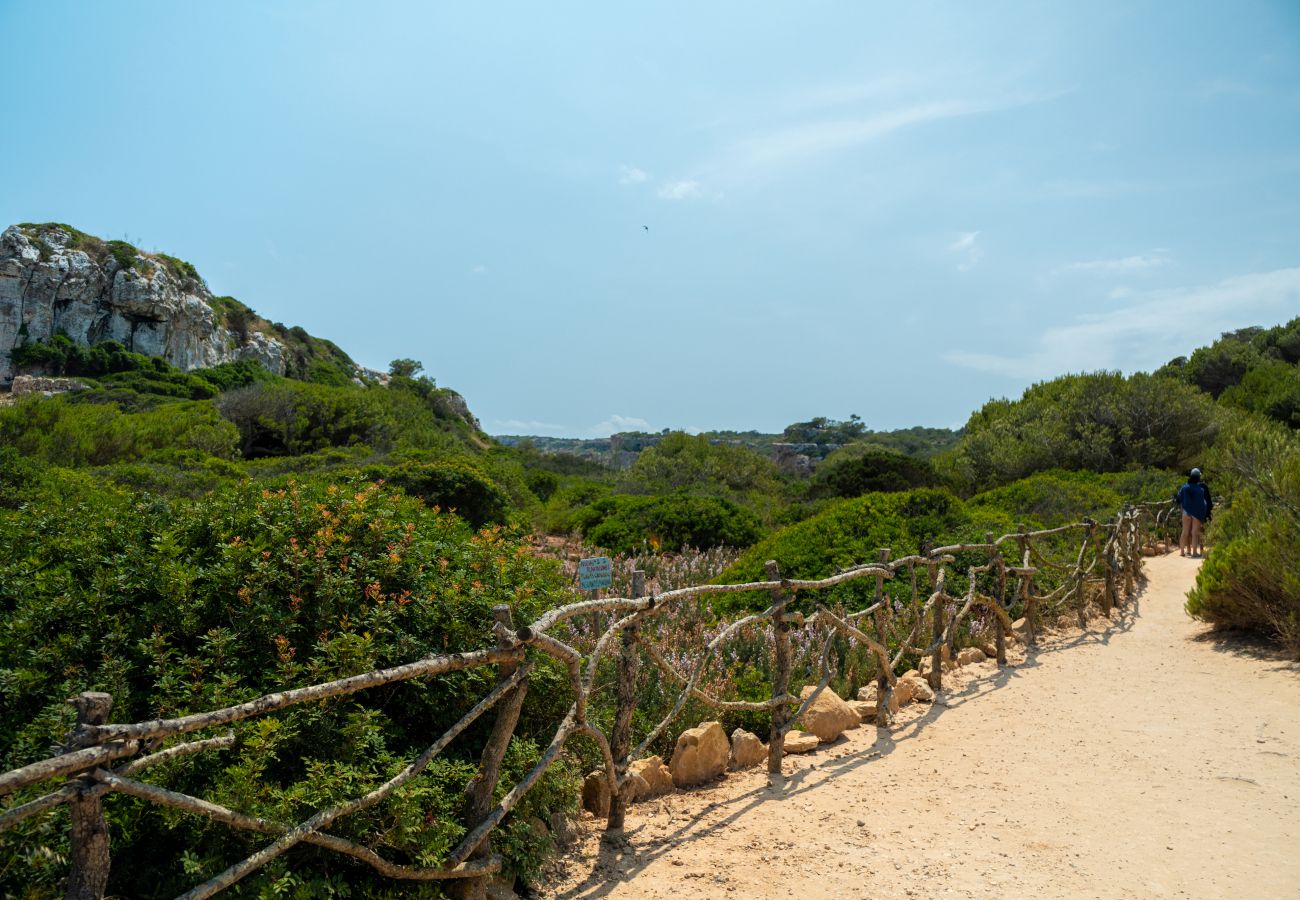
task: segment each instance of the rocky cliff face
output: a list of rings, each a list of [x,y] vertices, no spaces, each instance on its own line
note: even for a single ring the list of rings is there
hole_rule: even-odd
[[[14,225],[0,234],[0,384],[11,382],[14,373],[9,354],[15,346],[65,333],[73,340],[90,345],[114,339],[136,353],[162,357],[175,366],[187,370],[251,357],[276,374],[285,374],[285,344],[259,331],[232,331],[221,323],[210,292],[190,265],[170,257],[142,253],[122,242],[106,242],[59,225],[29,226]]]

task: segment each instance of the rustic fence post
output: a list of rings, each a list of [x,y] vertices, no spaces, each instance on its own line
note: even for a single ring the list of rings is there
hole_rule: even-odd
[[[890,707],[893,693],[890,678],[890,674],[883,661],[877,660],[879,668],[877,683],[877,701],[876,726],[887,727],[891,721]],[[874,603],[881,605],[875,612],[873,618],[879,643],[889,652],[888,633],[889,608],[884,596],[883,584],[885,579],[882,573],[875,576],[875,588]],[[891,553],[891,548],[881,548],[878,552],[878,562],[882,565],[887,564]]]
[[[1122,541],[1124,553],[1123,561],[1126,599],[1132,599],[1135,592],[1135,576],[1139,558],[1134,545],[1137,539],[1136,534],[1136,529],[1133,519],[1131,506],[1126,505],[1122,520],[1124,531],[1124,540]]]
[[[491,734],[482,754],[479,772],[468,788],[466,810],[468,831],[473,831],[493,809],[494,791],[499,778],[502,761],[514,732],[527,691],[527,676],[499,702]],[[485,900],[489,876],[453,880],[446,889],[457,900]],[[498,604],[493,607],[494,622],[506,630],[513,630],[511,610],[508,604]],[[520,660],[504,660],[499,665],[498,684],[510,679],[518,669]],[[470,861],[486,859],[493,855],[490,834],[470,857]],[[505,649],[512,646],[509,638],[502,632],[498,645]]]
[[[1083,521],[1087,528],[1084,540],[1081,545],[1077,560],[1074,574],[1078,621],[1081,630],[1087,630],[1087,615],[1086,608],[1087,604],[1086,579],[1084,564],[1088,549],[1095,545],[1095,536],[1096,524],[1091,518],[1085,517]]]
[[[1113,575],[1110,569],[1110,564],[1105,554],[1106,541],[1106,529],[1095,523],[1092,532],[1094,539],[1094,550],[1097,562],[1101,567],[1105,584],[1102,599],[1103,614],[1109,619],[1113,611],[1114,605],[1114,594]]]
[[[789,593],[781,588],[774,588],[771,593],[773,604],[772,622],[774,649],[773,701],[782,700],[788,692],[791,667],[790,649],[786,618],[784,610],[790,599]],[[768,761],[769,778],[780,775],[783,752],[784,731],[789,711],[784,703],[775,701],[771,711],[771,722]],[[764,564],[768,581],[782,581],[777,561],[770,560]]]
[[[612,796],[606,829],[607,833],[623,830],[629,798],[630,786],[622,782],[631,761],[627,757],[631,744],[631,723],[636,704],[636,680],[640,660],[638,648],[638,624],[634,621],[624,628],[618,665],[618,691],[617,710],[610,737],[611,749],[619,782]],[[634,570],[632,574],[631,598],[640,598],[644,592],[644,571]]]
[[[945,599],[941,596],[934,596],[938,589],[938,563],[930,557],[928,542],[921,549],[928,558],[927,565],[931,593],[934,600],[932,609],[933,629],[931,668],[928,677],[929,686],[937,692],[942,686],[942,648],[941,643],[944,631],[945,607]]]
[[[111,863],[108,830],[102,807],[102,795],[89,789],[98,784],[90,778],[81,778],[79,791],[69,804],[71,821],[70,840],[70,871],[64,900],[98,900],[103,897],[107,886]],[[106,724],[113,704],[111,695],[100,692],[83,692],[69,700],[77,710],[77,727]]]
[[[990,545],[990,566],[996,566],[997,572],[997,600],[999,611],[1005,611],[1006,579],[1006,568],[1005,563],[1001,558],[1001,554],[994,542],[994,534],[986,533],[984,541]],[[1006,655],[1005,627],[1000,615],[994,616],[996,663],[999,668],[1006,666],[1007,662]]]
[[[1033,596],[1033,576],[1026,574],[1021,580],[1026,636],[1026,645],[1031,647],[1036,645],[1036,611]],[[1017,539],[1020,545],[1022,556],[1022,567],[1026,569],[1030,568],[1031,554],[1031,540],[1027,532],[1026,525],[1022,523],[1017,526],[1019,534]]]

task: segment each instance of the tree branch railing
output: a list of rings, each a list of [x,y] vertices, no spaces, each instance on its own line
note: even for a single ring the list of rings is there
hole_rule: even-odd
[[[90,691],[70,700],[78,709],[77,723],[58,755],[0,774],[0,798],[58,778],[66,781],[48,793],[0,811],[0,831],[67,804],[73,813],[67,898],[101,898],[107,888],[110,858],[102,798],[115,792],[271,838],[272,842],[181,896],[195,900],[219,893],[301,842],[355,859],[386,878],[446,882],[457,897],[483,898],[488,877],[501,870],[501,859],[491,848],[491,834],[558,758],[571,737],[582,734],[597,744],[611,798],[607,829],[622,830],[632,789],[628,766],[658,740],[691,700],[713,710],[770,713],[768,773],[780,776],[785,737],[836,674],[832,648],[836,640],[864,648],[875,667],[878,726],[892,723],[890,698],[904,660],[929,659],[929,684],[941,690],[945,648],[953,652],[959,628],[978,612],[993,629],[997,664],[1006,665],[1005,637],[1013,628],[1011,608],[1023,610],[1026,643],[1034,644],[1039,616],[1070,609],[1086,627],[1087,587],[1095,586],[1105,614],[1135,592],[1143,549],[1176,527],[1170,503],[1128,505],[1108,524],[1090,520],[1041,531],[1019,530],[980,542],[935,547],[891,561],[885,548],[876,559],[818,579],[786,579],[776,561],[766,563],[766,580],[741,584],[707,584],[645,595],[643,575],[634,572],[630,597],[579,601],[552,609],[532,624],[513,629],[508,605],[494,608],[494,648],[427,657],[404,665],[275,693],[226,708],[123,725],[107,723],[112,697]],[[234,732],[159,747],[169,739],[385,685],[491,665],[499,671],[495,688],[400,771],[360,797],[322,810],[297,825],[273,822],[134,778],[155,764],[236,745]],[[326,832],[333,823],[380,802],[417,777],[458,735],[493,708],[497,715],[466,804],[467,834],[437,868],[389,862],[372,849]],[[501,768],[537,656],[553,658],[566,669],[573,702],[535,766],[494,804]],[[768,608],[722,625],[685,671],[656,646],[648,621],[680,611],[684,601],[742,592],[767,592]],[[747,628],[770,633],[772,690],[765,701],[717,697],[700,685],[723,646]],[[667,712],[634,743],[631,725],[643,659],[677,689]],[[800,595],[865,579],[871,589],[870,604],[853,612],[818,601],[807,616],[793,608]],[[609,736],[588,719],[602,659],[612,653],[618,694]],[[814,666],[812,692],[805,698],[791,696],[793,628],[802,628]],[[586,655],[558,636],[574,618],[607,615],[609,620]],[[1078,537],[1077,548],[1063,562],[1047,558],[1042,542]],[[1045,594],[1035,592],[1035,579],[1048,571],[1063,573],[1061,583]],[[964,573],[954,570],[959,554],[979,555]],[[965,591],[948,593],[962,573]],[[886,591],[885,582],[899,582],[897,591]]]

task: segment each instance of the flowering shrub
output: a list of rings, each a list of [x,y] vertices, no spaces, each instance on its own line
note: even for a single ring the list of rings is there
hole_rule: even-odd
[[[460,520],[374,483],[285,482],[274,488],[246,485],[217,492],[197,501],[140,500],[82,477],[27,466],[0,488],[0,594],[7,599],[0,611],[0,757],[7,768],[43,757],[72,722],[65,698],[82,690],[107,690],[115,699],[112,721],[132,721],[217,708],[283,688],[310,684],[440,653],[490,645],[492,604],[509,603],[526,622],[563,597],[557,565],[537,558],[516,534],[497,525],[474,532]],[[150,770],[149,780],[260,816],[298,822],[325,804],[356,796],[388,777],[423,749],[491,689],[496,670],[487,667],[363,692],[238,723],[236,747],[189,757]],[[265,843],[264,839],[114,795],[108,799],[114,862],[110,893],[123,896],[172,896]],[[435,865],[462,834],[461,801],[491,721],[490,715],[460,737],[432,767],[393,798],[339,824],[338,831],[399,861]],[[0,892],[52,897],[62,876],[67,817],[66,810],[30,821],[0,837]],[[340,894],[383,879],[340,857],[304,846],[241,885],[235,893],[258,894],[293,882],[299,896]],[[543,666],[537,673],[510,757],[508,778],[528,770],[569,703],[559,674]],[[561,765],[515,814],[521,821],[571,799],[572,773]],[[547,840],[540,832],[507,826],[513,871],[529,874]]]

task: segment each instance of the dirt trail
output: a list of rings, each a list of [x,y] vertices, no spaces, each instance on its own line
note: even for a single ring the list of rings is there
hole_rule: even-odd
[[[623,847],[602,846],[594,823],[542,894],[548,898],[861,897],[1003,896],[1158,897],[1300,897],[1300,668],[1265,649],[1214,637],[1183,613],[1184,595],[1194,580],[1196,562],[1171,555],[1147,560],[1148,586],[1121,622],[1094,621],[1088,632],[1059,635],[1000,673],[991,663],[964,668],[935,705],[909,706],[889,732],[865,726],[807,756],[787,758],[784,791],[769,788],[761,771],[733,774],[713,786],[632,806]]]

